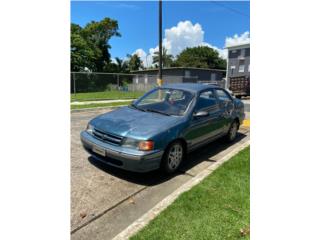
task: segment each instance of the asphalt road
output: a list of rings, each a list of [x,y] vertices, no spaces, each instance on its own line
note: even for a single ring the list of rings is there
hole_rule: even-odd
[[[106,112],[105,108],[93,111],[77,112],[71,112],[71,233],[72,239],[111,239],[143,214],[176,189],[197,174],[231,150],[237,145],[235,144],[226,144],[218,140],[190,154],[187,161],[182,167],[180,172],[175,175],[167,178],[158,171],[145,174],[131,173],[101,163],[90,157],[88,153],[82,148],[79,136],[81,130],[83,130],[89,120],[98,115]],[[249,129],[241,129],[238,135],[236,142],[240,143],[249,139]]]

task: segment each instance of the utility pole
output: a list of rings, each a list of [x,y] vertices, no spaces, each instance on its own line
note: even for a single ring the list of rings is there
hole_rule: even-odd
[[[158,80],[158,84],[160,87],[163,83],[162,74],[162,0],[159,0],[159,67]]]

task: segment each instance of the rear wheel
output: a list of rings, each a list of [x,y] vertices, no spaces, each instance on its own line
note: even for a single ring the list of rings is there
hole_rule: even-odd
[[[237,132],[239,128],[239,124],[238,121],[234,120],[236,121],[233,121],[230,127],[227,135],[226,136],[226,140],[229,142],[235,141],[233,140],[236,138]]]
[[[181,142],[179,141],[175,141],[168,146],[167,150],[166,150],[162,160],[162,170],[166,173],[171,174],[169,173],[174,173],[179,167],[185,155],[185,151],[183,146]]]

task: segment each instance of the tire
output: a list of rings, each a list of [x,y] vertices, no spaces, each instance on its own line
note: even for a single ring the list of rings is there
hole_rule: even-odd
[[[162,159],[161,166],[162,171],[167,174],[171,174],[175,172],[176,172],[184,158],[185,158],[185,149],[181,141],[175,141],[171,143],[167,148]]]
[[[227,143],[228,142],[233,142],[235,139],[237,135],[237,132],[239,128],[239,124],[238,121],[234,120],[231,125],[226,136]]]

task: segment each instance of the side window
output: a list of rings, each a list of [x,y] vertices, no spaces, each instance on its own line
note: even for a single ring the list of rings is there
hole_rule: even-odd
[[[199,96],[196,107],[196,111],[198,111],[207,108],[215,106],[217,104],[217,100],[214,94],[213,90],[207,90],[203,92],[199,95]]]
[[[170,101],[176,101],[183,100],[185,97],[183,91],[181,91],[173,90],[170,95],[169,98]]]
[[[214,90],[216,91],[217,98],[222,101],[231,101],[231,100],[230,96],[224,91],[225,90],[219,89]]]

